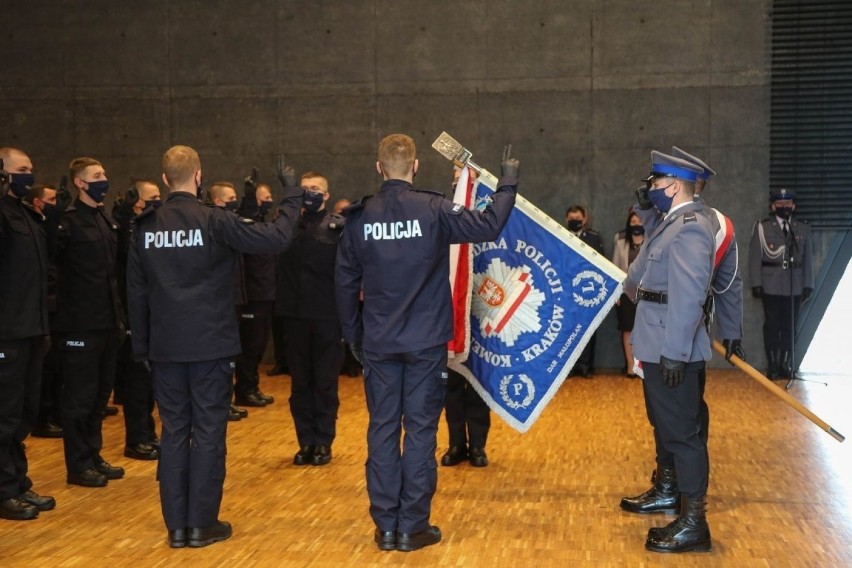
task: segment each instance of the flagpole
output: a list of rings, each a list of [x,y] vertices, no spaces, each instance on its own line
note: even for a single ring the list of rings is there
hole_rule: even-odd
[[[845,437],[799,402],[787,392],[776,385],[753,367],[735,355],[731,355],[730,362],[760,384],[770,392],[792,407],[798,412],[810,420],[838,441],[842,443],[845,439]],[[726,352],[725,347],[717,340],[713,340],[713,347],[717,352],[724,356]]]

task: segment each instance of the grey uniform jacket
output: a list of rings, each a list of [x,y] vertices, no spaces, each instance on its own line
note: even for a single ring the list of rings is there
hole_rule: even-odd
[[[749,250],[749,278],[751,287],[762,287],[765,294],[787,296],[791,296],[791,282],[790,263],[784,261],[789,259],[791,251],[786,251],[785,244],[788,237],[785,237],[775,215],[754,224]],[[814,288],[812,241],[810,235],[811,227],[805,222],[790,218],[789,228],[794,238],[795,245],[792,251],[792,296],[801,295],[803,288]],[[761,226],[764,237],[765,246],[761,243],[760,234]]]
[[[721,249],[722,241],[722,225],[717,210],[707,205],[699,195],[694,200],[702,204],[715,236],[716,254],[714,271],[712,281],[712,291],[714,300],[716,332],[719,339],[742,339],[743,301],[743,282],[739,264],[738,247],[732,223],[728,224],[730,244],[726,249]],[[633,206],[646,231],[646,238],[659,224],[663,217],[655,208],[643,210]],[[726,216],[722,215],[725,220],[730,221]]]
[[[670,359],[689,362],[709,360],[711,356],[710,341],[704,322],[703,306],[710,288],[715,251],[714,235],[708,216],[704,213],[702,202],[691,202],[668,214],[657,229],[645,241],[638,257],[630,267],[627,280],[636,284],[628,294],[634,299],[638,287],[654,292],[667,293],[667,304],[645,301],[638,302],[634,327],[631,337],[635,357],[641,361],[657,363],[662,355]]]

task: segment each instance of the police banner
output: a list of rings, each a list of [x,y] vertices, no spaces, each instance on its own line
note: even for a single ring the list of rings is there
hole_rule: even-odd
[[[624,273],[604,257],[519,195],[515,207],[501,235],[495,242],[472,245],[473,262],[469,318],[470,342],[467,360],[451,360],[449,366],[464,375],[493,411],[521,433],[528,430],[557,391],[596,329],[620,296]],[[494,190],[495,178],[483,169],[473,195],[474,207],[483,208]]]

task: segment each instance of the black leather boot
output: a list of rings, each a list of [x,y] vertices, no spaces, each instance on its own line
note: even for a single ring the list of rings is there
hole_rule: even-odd
[[[684,496],[681,500],[681,512],[677,520],[661,530],[652,528],[649,532],[645,545],[646,549],[657,552],[671,553],[690,552],[706,552],[711,550],[711,537],[709,528],[706,518],[706,504],[704,496],[693,500]]]
[[[767,377],[771,380],[775,380],[779,378],[780,364],[780,352],[776,350],[771,350],[767,352],[768,358],[768,362]]]
[[[791,379],[793,377],[792,360],[790,351],[784,351],[780,352],[779,374],[781,378],[787,379]]]
[[[622,499],[620,505],[623,510],[634,513],[645,514],[663,513],[670,514],[676,513],[680,507],[680,495],[678,491],[676,473],[674,467],[659,465],[653,475],[654,481],[653,486],[647,491],[636,497],[626,497]]]

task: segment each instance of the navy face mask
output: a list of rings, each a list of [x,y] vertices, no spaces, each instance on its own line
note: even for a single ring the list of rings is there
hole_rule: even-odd
[[[648,193],[648,198],[657,210],[663,213],[667,213],[670,209],[675,196],[667,197],[664,191],[673,185],[673,183],[663,188],[651,189]]]
[[[22,199],[26,194],[30,186],[32,186],[35,182],[35,176],[31,173],[18,173],[9,175],[10,181],[10,187],[15,196]]]
[[[109,184],[108,180],[99,180],[97,181],[87,182],[88,186],[85,190],[86,193],[91,199],[97,203],[102,203],[107,195],[109,188]]]
[[[145,208],[151,208],[155,209],[159,208],[162,204],[162,200],[160,199],[151,199],[146,201],[145,202]]]
[[[49,203],[43,203],[42,208],[42,215],[44,216],[47,223],[58,224],[59,219],[61,215],[61,212],[57,206],[53,204]]]
[[[776,206],[775,211],[777,216],[783,219],[789,219],[793,211],[793,207],[780,207]]]
[[[225,203],[224,208],[228,211],[232,212],[236,212],[239,206],[239,202],[237,200],[233,200]]]
[[[259,208],[259,212],[260,216],[264,217],[268,214],[272,207],[273,203],[272,201],[261,201]]]
[[[572,219],[567,221],[567,225],[569,230],[573,232],[577,232],[581,230],[583,225],[583,220]]]
[[[637,236],[644,235],[645,231],[644,227],[641,225],[631,225],[630,229],[630,233],[633,235]]]

